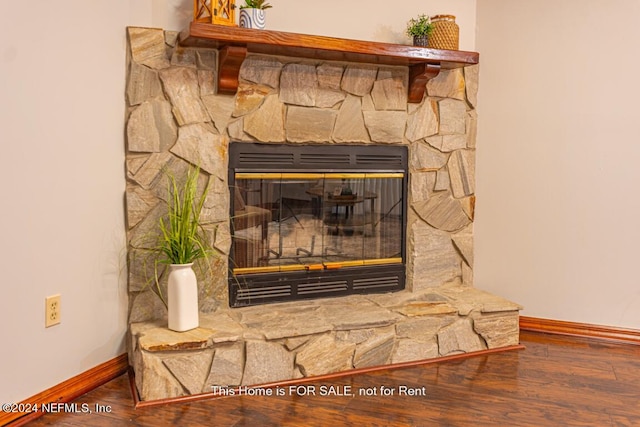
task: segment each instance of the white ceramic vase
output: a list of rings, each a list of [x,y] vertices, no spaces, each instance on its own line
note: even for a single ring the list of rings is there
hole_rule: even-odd
[[[198,293],[197,284],[197,278],[191,264],[173,264],[169,265],[168,285],[168,328],[174,331],[182,332],[199,327]]]
[[[241,8],[239,15],[239,26],[244,28],[263,29],[265,28],[265,10],[261,9],[249,8]]]

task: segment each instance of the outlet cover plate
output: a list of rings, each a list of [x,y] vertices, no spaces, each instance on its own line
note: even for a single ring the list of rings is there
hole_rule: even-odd
[[[61,304],[61,294],[56,294],[45,298],[45,327],[50,327],[59,324],[61,321],[61,310],[60,312]]]

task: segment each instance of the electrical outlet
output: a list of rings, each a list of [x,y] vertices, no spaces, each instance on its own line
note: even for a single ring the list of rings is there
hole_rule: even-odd
[[[50,327],[60,323],[61,321],[61,294],[50,296],[45,299],[45,327]]]

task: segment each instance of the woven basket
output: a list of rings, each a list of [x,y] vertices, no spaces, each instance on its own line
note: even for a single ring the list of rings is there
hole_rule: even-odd
[[[431,18],[431,22],[434,24],[434,28],[428,39],[428,47],[431,48],[440,49],[457,50],[459,43],[459,28],[455,21],[455,16],[451,15],[436,15]]]

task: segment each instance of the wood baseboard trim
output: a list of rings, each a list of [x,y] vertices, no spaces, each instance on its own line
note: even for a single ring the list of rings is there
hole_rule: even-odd
[[[579,337],[590,338],[613,342],[640,345],[640,330],[605,326],[540,318],[520,316],[519,324],[521,330]]]
[[[86,393],[110,381],[127,372],[129,366],[128,355],[125,353],[84,372],[57,385],[20,402],[22,404],[38,404],[38,411],[29,413],[0,413],[0,426],[7,425],[12,427],[22,426],[45,414],[40,410],[40,406],[44,403],[69,403]]]
[[[327,381],[343,377],[374,372],[378,371],[432,364],[469,358],[507,351],[514,350],[522,350],[525,348],[522,344],[504,347],[484,350],[480,351],[458,354],[436,358],[396,364],[356,369],[324,375],[289,380],[252,386],[248,386],[248,388],[265,388],[283,387],[320,381]],[[140,400],[136,389],[134,372],[130,368],[129,373],[130,384],[136,409],[176,403],[184,403],[210,399],[228,398],[228,395],[217,394],[212,392],[178,397],[146,401]]]

